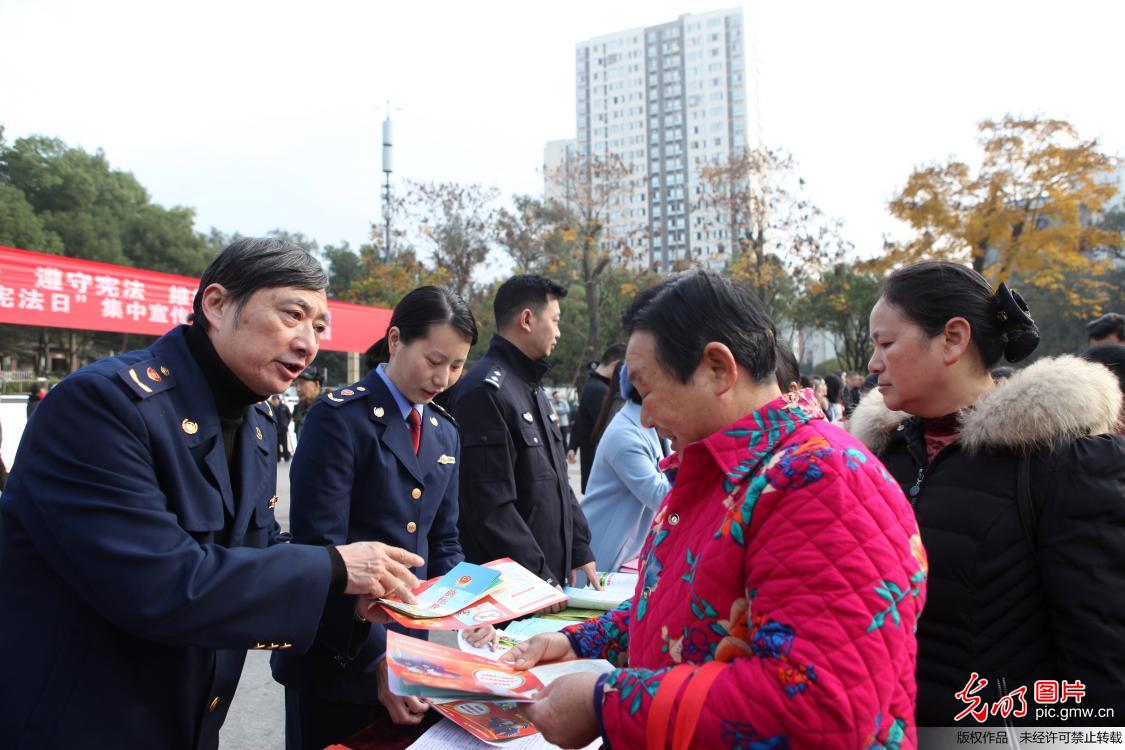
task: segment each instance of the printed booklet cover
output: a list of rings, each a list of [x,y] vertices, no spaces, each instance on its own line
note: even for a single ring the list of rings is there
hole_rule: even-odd
[[[388,615],[397,622],[409,628],[431,630],[461,630],[478,626],[503,622],[536,612],[557,603],[566,601],[566,595],[508,557],[487,563],[483,567],[499,573],[501,584],[488,590],[485,596],[463,609],[437,617],[414,618],[397,611],[385,602],[381,603]],[[411,593],[420,600],[430,588],[438,584],[438,579],[433,579],[422,584]]]
[[[417,604],[407,604],[400,601],[380,599],[380,603],[412,618],[428,618],[449,615],[468,607],[502,585],[501,574],[498,570],[466,562],[461,562],[431,585],[416,596]]]
[[[492,702],[470,701],[433,702],[434,709],[478,738],[487,742],[502,741],[537,734],[537,730],[522,712],[518,703],[508,701]]]
[[[388,673],[388,686],[393,694],[442,699],[493,702],[505,699],[516,702],[531,702],[545,686],[562,675],[580,672],[606,673],[614,667],[606,660],[575,660],[539,665],[529,670],[517,670],[511,665],[412,637],[388,630],[386,658]]]

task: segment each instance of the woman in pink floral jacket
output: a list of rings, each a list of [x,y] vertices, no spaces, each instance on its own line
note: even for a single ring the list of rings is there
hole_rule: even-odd
[[[753,295],[710,273],[694,272],[665,283],[639,300],[627,315],[629,376],[643,398],[642,423],[664,430],[685,446],[675,487],[656,516],[641,555],[641,576],[634,599],[605,616],[528,642],[505,657],[521,666],[567,658],[607,658],[621,668],[600,677],[578,673],[555,681],[528,711],[547,739],[565,747],[580,747],[601,734],[609,748],[914,748],[916,625],[924,601],[926,562],[913,515],[897,484],[862,445],[825,420],[810,390],[781,394],[774,380],[775,327]]]

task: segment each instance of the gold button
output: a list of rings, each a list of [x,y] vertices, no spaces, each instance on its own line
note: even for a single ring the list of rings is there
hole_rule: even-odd
[[[219,706],[221,702],[219,695],[213,698],[208,707],[210,712],[215,712]]]
[[[374,407],[373,412],[374,416],[381,419],[384,415],[384,409],[381,407]]]
[[[422,490],[419,488],[414,488],[411,492],[411,497],[415,500],[419,500],[422,496]]]
[[[406,528],[409,533],[415,533],[417,529],[417,525],[414,521],[407,523]]]
[[[198,429],[198,424],[190,419],[184,419],[182,422],[182,428],[185,433],[189,435],[193,435],[197,433]]]

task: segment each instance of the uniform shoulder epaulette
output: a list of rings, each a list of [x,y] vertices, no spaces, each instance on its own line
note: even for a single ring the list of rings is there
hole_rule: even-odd
[[[269,419],[269,421],[276,421],[272,407],[267,400],[267,401],[256,402],[255,406],[257,410]]]
[[[171,388],[176,384],[173,375],[169,368],[158,359],[154,359],[120,367],[116,372],[118,376],[139,398],[144,399]]]
[[[483,382],[497,389],[500,388],[506,373],[503,368],[499,366],[494,366],[483,379]]]
[[[441,406],[432,401],[427,406],[448,421],[455,427],[459,429],[459,425],[455,418],[445,409]]]
[[[344,404],[364,396],[367,392],[367,388],[359,383],[327,392],[322,398],[322,402],[338,407]]]

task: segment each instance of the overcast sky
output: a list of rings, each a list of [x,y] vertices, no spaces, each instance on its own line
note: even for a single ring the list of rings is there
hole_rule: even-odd
[[[198,228],[257,235],[276,227],[303,232],[324,244],[347,240],[357,246],[379,215],[381,109],[388,98],[395,109],[397,182],[404,179],[478,182],[511,192],[540,193],[543,143],[574,135],[574,44],[602,34],[664,22],[681,14],[733,7],[725,3],[663,0],[535,2],[284,2],[0,0],[0,119],[9,141],[33,133],[53,135],[90,150],[103,148],[113,166],[133,172],[159,204],[195,207]],[[1110,153],[1121,153],[1125,135],[1120,63],[1125,5],[1088,2],[778,2],[743,5],[746,32],[757,50],[765,141],[793,152],[813,196],[826,212],[844,219],[850,237],[865,255],[878,248],[882,233],[896,230],[884,206],[915,165],[974,152],[976,122],[1012,112],[1068,118],[1084,137],[1097,137]]]

